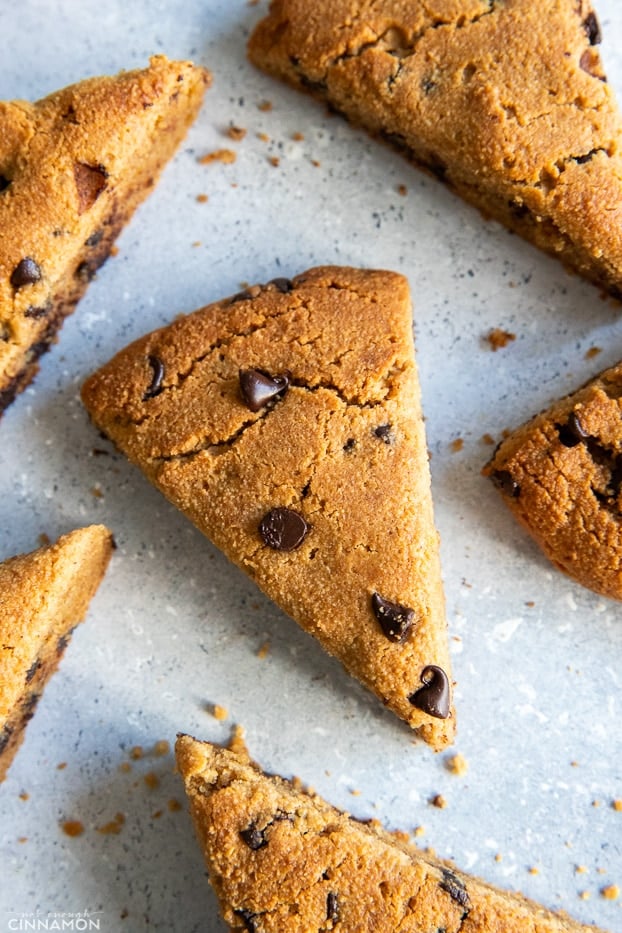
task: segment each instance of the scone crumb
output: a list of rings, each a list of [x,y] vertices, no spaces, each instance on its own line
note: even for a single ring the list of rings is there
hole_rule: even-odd
[[[23,791],[18,795],[20,800],[25,801],[29,800],[30,796],[28,792]]]
[[[235,754],[242,758],[250,759],[250,755],[245,740],[245,730],[241,725],[236,724],[233,729],[228,745],[228,748]]]
[[[227,708],[221,705],[214,703],[210,703],[207,707],[208,710],[214,718],[220,721],[224,721],[227,719],[229,714]]]
[[[237,157],[235,151],[228,149],[218,149],[197,158],[198,164],[207,165],[216,162],[220,162],[226,164],[231,164],[235,162]]]
[[[23,836],[19,836],[17,840],[20,844],[26,843],[28,841],[28,837]]]
[[[582,900],[588,900],[591,896],[591,892],[588,890],[584,890],[579,893],[579,898]]]
[[[279,167],[280,163],[280,161],[279,157],[273,156],[269,158],[269,160],[270,164],[274,167]]]
[[[127,773],[131,772],[132,768],[132,765],[128,762],[123,762],[119,763],[118,769],[120,772]]]
[[[209,199],[208,195],[204,193],[201,193],[196,196],[196,201],[199,203],[207,203]]]
[[[299,132],[294,132],[291,137],[293,141],[299,142],[304,140],[305,138],[303,133]]]
[[[445,809],[447,806],[447,802],[445,798],[444,798],[442,794],[436,794],[429,800],[430,804],[439,809]]]
[[[84,824],[78,820],[65,820],[61,825],[62,830],[67,836],[74,837],[81,836],[85,830]]]
[[[461,451],[464,446],[464,442],[463,438],[459,437],[451,442],[449,446],[452,453],[456,453]]]
[[[67,762],[61,762],[56,766],[57,768],[57,770],[64,770],[67,766]]]
[[[153,755],[157,757],[164,757],[170,753],[170,744],[168,740],[159,740],[155,742],[153,749]]]
[[[514,333],[498,328],[494,328],[489,331],[485,338],[489,344],[492,351],[495,352],[499,349],[506,347],[508,344],[516,339],[516,335]]]
[[[608,900],[617,900],[620,895],[620,887],[616,884],[611,884],[602,888],[600,892],[602,897]]]
[[[121,831],[125,822],[125,815],[119,811],[112,820],[105,824],[99,827],[96,827],[97,831],[102,834],[109,834],[118,835]]]
[[[406,185],[404,184],[399,184],[397,187],[397,191],[399,195],[405,197],[408,193],[408,189]]]
[[[160,785],[160,779],[156,773],[151,771],[144,774],[143,780],[147,787],[151,790],[157,789]]]
[[[270,142],[270,136],[264,132],[260,132],[258,133],[257,134],[257,138],[261,141],[265,143],[266,143]]]
[[[144,755],[144,751],[142,746],[134,746],[130,749],[129,756],[132,760],[137,760],[142,759]]]
[[[415,838],[421,838],[425,833],[425,829],[423,826],[419,825],[413,830],[413,834]]]
[[[170,798],[167,803],[167,807],[170,812],[178,812],[182,810],[182,805],[178,799],[174,798]]]
[[[356,788],[351,788],[349,793],[353,796],[360,796],[361,794],[361,790]]]
[[[264,99],[257,105],[259,110],[262,112],[269,112],[273,110],[273,105],[270,100]]]
[[[536,866],[530,866],[528,869],[529,874],[534,876],[539,874],[540,872],[539,868]]]
[[[40,547],[47,546],[51,544],[51,540],[49,536],[44,532],[39,535],[38,539]]]
[[[614,810],[618,812],[622,812],[622,799],[617,798],[613,800],[611,805]]]
[[[257,658],[263,659],[267,656],[270,650],[270,641],[266,640],[260,647],[257,652]]]
[[[587,873],[588,870],[586,866],[582,865],[578,865],[576,866],[575,867],[575,873],[578,874],[582,874]]]
[[[247,134],[247,129],[232,124],[227,128],[226,135],[234,141],[240,141],[244,139]]]
[[[446,759],[445,765],[448,771],[457,776],[465,776],[468,771],[468,763],[462,754],[457,753]]]
[[[494,446],[495,442],[494,439],[490,433],[485,433],[481,438],[481,442],[489,446]]]
[[[500,853],[496,853],[494,858],[495,860],[495,862],[501,862],[503,859],[503,855]]]
[[[602,352],[602,348],[595,346],[588,349],[585,354],[585,359],[588,360],[594,358]]]

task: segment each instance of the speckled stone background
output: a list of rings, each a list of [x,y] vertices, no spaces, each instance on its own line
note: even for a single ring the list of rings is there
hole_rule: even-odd
[[[611,803],[622,796],[622,610],[556,573],[515,523],[480,470],[491,450],[481,439],[509,428],[622,357],[620,306],[456,199],[438,183],[310,100],[256,72],[245,60],[245,39],[267,5],[235,0],[5,0],[0,5],[0,98],[36,98],[85,76],[144,65],[152,52],[192,58],[213,70],[214,82],[197,123],[158,186],[118,241],[119,253],[103,267],[30,389],[13,405],[0,423],[0,559],[36,547],[41,533],[54,537],[84,523],[106,522],[119,545],[86,622],[77,630],[56,677],[50,682],[0,794],[0,930],[27,929],[25,921],[60,914],[96,917],[100,930],[224,933],[170,755],[153,755],[153,745],[182,731],[225,742],[234,723],[243,724],[250,750],[271,771],[298,775],[337,805],[408,831],[465,869],[612,931],[622,931],[622,900],[606,900],[600,889],[622,882],[622,815]],[[434,756],[242,576],[92,428],[77,396],[83,379],[131,339],[197,306],[278,275],[290,276],[320,262],[394,268],[410,279],[415,303],[414,320],[446,590],[460,726],[455,751],[467,760],[467,774],[450,773],[448,753]],[[622,7],[613,0],[601,0],[602,50],[612,83],[622,99]],[[226,146],[238,154],[234,164],[199,165],[198,157]],[[493,354],[485,336],[495,326],[514,332],[516,339]],[[72,839],[61,828],[66,819],[81,821],[85,833]],[[225,134],[231,122],[248,130],[245,140],[234,144]],[[210,714],[211,703],[229,711],[225,722]],[[447,800],[443,810],[429,804],[436,793]]]

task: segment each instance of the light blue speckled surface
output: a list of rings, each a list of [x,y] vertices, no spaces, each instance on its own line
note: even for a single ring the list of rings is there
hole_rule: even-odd
[[[22,0],[18,3],[0,3],[0,98],[36,98],[84,76],[143,65],[153,51],[206,63],[215,76],[202,112],[174,162],[118,241],[119,254],[105,265],[49,355],[35,384],[10,408],[0,424],[0,558],[36,547],[42,531],[52,538],[83,523],[106,522],[119,543],[105,580],[46,692],[0,795],[0,932],[33,915],[92,913],[102,931],[223,932],[188,816],[167,807],[184,796],[170,756],[133,761],[131,773],[119,769],[134,745],[148,749],[180,730],[224,741],[234,721],[244,725],[250,749],[270,771],[299,775],[335,804],[406,830],[425,828],[419,840],[468,870],[617,933],[622,930],[622,903],[599,896],[604,884],[622,884],[622,816],[610,804],[622,795],[621,676],[622,610],[557,574],[518,527],[480,471],[490,451],[480,438],[499,434],[622,357],[621,312],[590,286],[464,205],[441,186],[318,105],[254,71],[245,59],[246,36],[266,7],[237,0]],[[251,282],[295,274],[319,262],[394,268],[409,276],[415,303],[415,327],[452,642],[459,723],[457,750],[470,766],[461,778],[447,771],[447,755],[434,756],[244,578],[125,461],[97,436],[78,399],[84,377],[134,337]],[[613,0],[600,0],[604,55],[611,81],[622,97],[622,7]],[[494,354],[482,338],[494,326],[515,332],[516,341]],[[237,150],[236,163],[201,166],[196,157],[224,146]],[[72,840],[62,833],[61,821],[82,820],[85,834]],[[245,140],[233,144],[223,133],[231,122],[248,129]],[[228,708],[230,720],[220,723],[204,710],[211,701]],[[119,835],[97,832],[119,812],[126,816]],[[148,771],[159,775],[160,786],[150,790],[143,780]],[[438,810],[427,801],[440,792],[448,805]],[[585,359],[592,346],[603,348],[597,358]]]

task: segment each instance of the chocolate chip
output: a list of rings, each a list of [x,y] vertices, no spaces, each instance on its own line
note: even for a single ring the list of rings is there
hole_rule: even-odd
[[[1,192],[7,189],[11,183],[11,181],[4,176],[0,174],[0,192]]]
[[[448,677],[442,668],[435,665],[427,665],[421,673],[420,678],[424,686],[415,691],[408,699],[411,704],[423,712],[436,718],[444,719],[448,718],[450,710],[450,689]]]
[[[251,850],[255,851],[267,845],[267,840],[263,831],[259,830],[253,822],[247,829],[245,829],[240,831],[240,835],[244,842]]]
[[[388,600],[374,592],[371,599],[373,612],[387,638],[391,641],[398,643],[405,641],[411,631],[415,618],[414,610],[405,606]]]
[[[69,642],[69,637],[66,635],[59,638],[57,643],[56,652],[59,657],[64,653]]]
[[[602,40],[602,34],[599,22],[595,12],[590,11],[583,23],[583,26],[587,35],[590,45],[598,45]]]
[[[7,746],[13,733],[13,728],[9,726],[5,726],[0,734],[0,753],[2,753]]]
[[[428,76],[423,78],[421,82],[421,88],[422,92],[426,95],[430,94],[437,86],[437,82]]]
[[[594,155],[601,150],[596,148],[591,150],[587,153],[583,155],[575,157],[574,160],[577,164],[585,164],[591,161]]]
[[[392,444],[394,442],[395,438],[390,424],[384,424],[374,428],[374,435],[388,445]]]
[[[257,914],[244,909],[238,909],[233,912],[244,922],[246,929],[252,933],[256,933],[257,929],[256,922]]]
[[[22,720],[24,723],[29,721],[34,717],[35,710],[41,696],[41,693],[37,692],[31,692],[23,704]]]
[[[584,429],[575,411],[571,412],[565,425],[556,425],[560,441],[565,446],[571,448],[587,440],[589,435]]]
[[[524,203],[520,203],[513,199],[508,202],[509,209],[512,215],[517,219],[522,219],[530,214],[530,210]]]
[[[326,919],[335,923],[339,922],[340,918],[339,903],[339,898],[337,893],[333,892],[329,892],[327,896],[326,911],[327,916]]]
[[[31,305],[24,311],[24,316],[28,318],[37,319],[44,317],[51,309],[51,302],[47,302],[45,306],[35,306]]]
[[[454,873],[447,869],[442,869],[443,874],[443,878],[439,883],[440,888],[450,895],[450,897],[466,910],[470,909],[471,903],[468,893],[464,884]]]
[[[520,494],[520,486],[517,481],[513,478],[510,472],[506,470],[496,470],[491,473],[490,477],[494,485],[504,494],[513,498],[517,498]]]
[[[266,284],[272,285],[279,291],[284,294],[286,294],[292,291],[294,287],[294,283],[290,279],[283,277],[278,277],[271,280]]]
[[[101,165],[92,166],[85,163],[77,162],[74,165],[74,178],[78,201],[78,213],[81,215],[93,205],[106,187],[107,183],[108,174],[105,168]]]
[[[86,239],[85,244],[86,246],[91,247],[97,246],[101,241],[104,235],[104,231],[102,229],[98,229]]]
[[[86,283],[91,282],[95,277],[97,270],[97,266],[89,263],[88,261],[83,261],[78,266],[75,273],[75,277]]]
[[[289,385],[289,376],[285,374],[273,376],[258,369],[240,369],[239,374],[240,389],[243,401],[251,411],[256,412],[278,397],[286,392]]]
[[[28,670],[25,676],[25,682],[30,683],[34,677],[41,666],[41,662],[38,658],[31,666]]]
[[[165,372],[165,368],[162,360],[154,355],[148,355],[148,362],[153,371],[152,380],[149,386],[143,396],[143,400],[147,400],[156,396],[162,391],[162,384]]]
[[[265,544],[271,548],[280,551],[292,551],[301,545],[309,531],[309,526],[301,514],[286,507],[277,507],[266,514],[259,524],[259,532]]]
[[[10,278],[11,284],[16,290],[24,286],[37,283],[42,277],[42,272],[40,267],[36,261],[29,257],[24,257],[14,269]]]
[[[247,288],[231,297],[228,302],[231,304],[247,300],[251,300],[259,296],[262,290],[260,285],[255,285]]]
[[[348,453],[352,451],[356,445],[356,440],[353,438],[349,438],[343,446],[343,450]]]

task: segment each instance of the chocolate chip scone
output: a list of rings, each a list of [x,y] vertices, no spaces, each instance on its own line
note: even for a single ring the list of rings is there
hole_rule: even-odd
[[[619,297],[622,293],[622,121],[595,45],[601,40],[597,17],[587,0],[436,0],[432,3],[421,0],[319,0],[311,5],[304,0],[272,0],[268,16],[257,25],[249,44],[250,59],[262,69],[325,100],[352,121],[398,146],[415,162],[429,169],[469,202]]]
[[[261,933],[302,933],[335,930],[352,933],[368,930],[377,933],[521,933],[595,933],[595,929],[543,908],[518,894],[503,892],[403,842],[374,823],[361,823],[329,805],[318,796],[301,790],[282,778],[264,774],[253,762],[228,750],[182,735],[177,739],[176,756],[190,804],[191,813],[211,881],[226,923],[233,929]]]
[[[68,643],[73,630],[82,620],[105,572],[112,550],[112,535],[103,525],[93,525],[70,532],[51,545],[44,546],[33,552],[11,558],[0,564],[0,782],[4,779],[8,768],[24,736],[24,728],[33,715],[37,703],[48,679],[56,669]]]
[[[527,529],[554,565],[583,585],[608,597],[622,599],[622,569],[620,563],[622,546],[622,363],[619,363],[515,430],[501,443],[483,472],[490,477],[500,491],[505,502],[521,524]]]
[[[147,69],[82,81],[33,104],[21,101],[0,102],[0,414],[37,373],[39,357],[48,349],[65,317],[71,313],[99,266],[105,261],[118,233],[153,186],[164,165],[172,155],[198,111],[210,74],[188,62],[173,62],[156,55]]]
[[[446,745],[454,735],[449,662],[437,532],[434,527],[429,472],[412,335],[411,307],[407,281],[397,273],[325,267],[250,289],[188,315],[130,345],[86,382],[81,396],[93,420],[176,506],[328,651],[437,749]]]

